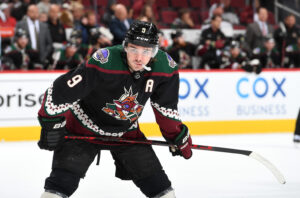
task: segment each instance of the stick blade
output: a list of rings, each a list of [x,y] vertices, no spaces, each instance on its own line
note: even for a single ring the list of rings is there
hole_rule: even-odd
[[[271,171],[278,181],[279,183],[284,184],[286,183],[286,181],[284,177],[280,171],[270,162],[265,158],[258,154],[258,153],[253,152],[248,156],[255,159],[260,162]]]

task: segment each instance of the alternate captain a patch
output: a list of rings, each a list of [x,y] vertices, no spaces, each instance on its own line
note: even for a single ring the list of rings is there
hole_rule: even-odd
[[[136,99],[138,95],[138,93],[134,94],[133,95],[132,90],[131,86],[128,92],[124,86],[124,89],[125,93],[117,100],[113,100],[113,104],[109,103],[106,103],[106,107],[103,107],[102,110],[106,113],[115,118],[119,120],[128,120],[131,122],[133,122],[137,120],[143,109],[143,106],[139,104],[137,100]]]
[[[100,63],[103,63],[101,64],[108,62],[109,54],[109,50],[105,48],[104,48],[97,50],[93,55],[92,57],[95,59],[93,60],[100,61]]]
[[[177,65],[177,64],[167,52],[165,52],[165,53],[167,57],[168,63],[169,61],[169,66],[173,68]]]

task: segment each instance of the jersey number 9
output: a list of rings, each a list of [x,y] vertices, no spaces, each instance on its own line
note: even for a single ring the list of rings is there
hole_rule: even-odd
[[[67,81],[67,85],[71,88],[75,86],[81,81],[82,81],[82,76],[81,75],[77,75],[73,77],[72,78],[72,79]]]

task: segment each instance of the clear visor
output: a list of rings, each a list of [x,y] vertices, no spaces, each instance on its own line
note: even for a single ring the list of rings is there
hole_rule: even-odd
[[[140,55],[139,54],[143,56],[151,57],[153,56],[155,52],[155,48],[149,48],[139,49],[134,47],[128,46],[126,48],[125,46],[125,51],[128,53],[136,55]]]

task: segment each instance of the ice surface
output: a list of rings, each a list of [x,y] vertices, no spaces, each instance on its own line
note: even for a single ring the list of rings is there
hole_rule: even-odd
[[[255,151],[267,159],[277,167],[285,177],[287,181],[286,185],[279,184],[270,171],[257,161],[244,155],[222,153],[207,151],[194,150],[193,156],[189,161],[178,157],[172,157],[166,147],[154,146],[156,152],[162,163],[164,168],[172,182],[177,198],[300,198],[300,145],[296,146],[292,141],[292,133],[275,133],[273,134],[198,136],[193,137],[193,143],[198,144],[249,150]],[[44,179],[50,174],[52,152],[40,150],[35,142],[0,142],[0,198],[39,198],[43,191]],[[85,179],[81,181],[79,188],[71,198],[113,198],[117,197],[128,198],[135,198],[144,197],[131,181],[122,181],[114,177],[114,164],[109,152],[105,151],[101,153],[100,166],[96,166],[95,161],[91,166],[87,174]]]

